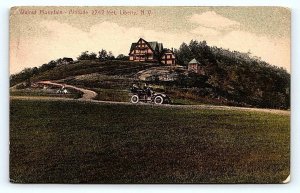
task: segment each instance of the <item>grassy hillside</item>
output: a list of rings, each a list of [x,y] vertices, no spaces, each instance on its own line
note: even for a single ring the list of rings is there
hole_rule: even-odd
[[[290,140],[289,136],[290,116],[265,113],[230,110],[216,110],[210,109],[204,110],[153,106],[99,104],[86,103],[73,101],[66,102],[60,101],[25,101],[12,99],[10,106],[10,179],[15,182],[24,183],[277,183],[283,181],[289,174],[289,162]]]
[[[25,69],[20,73],[11,76],[11,86],[21,83],[25,81],[29,86],[31,82],[39,80],[60,80],[69,84],[80,86],[98,91],[102,89],[116,89],[118,94],[129,88],[132,84],[137,82],[138,72],[152,71],[151,76],[147,77],[148,83],[164,87],[164,91],[176,100],[185,101],[182,103],[199,103],[253,107],[283,109],[290,109],[290,75],[285,69],[274,66],[265,62],[249,53],[243,53],[236,51],[232,51],[212,46],[207,45],[205,41],[200,42],[193,40],[188,44],[183,43],[178,50],[175,50],[176,60],[177,64],[182,65],[182,68],[172,68],[168,69],[168,75],[174,75],[174,81],[161,81],[157,71],[159,64],[106,59],[105,61],[101,61],[94,53],[92,59],[86,60],[80,60],[67,64],[59,65],[58,60],[52,61],[37,68]],[[187,71],[188,62],[194,58],[198,59],[202,74],[198,74]],[[124,99],[124,96],[117,96],[118,100]],[[145,81],[138,81],[142,83]]]
[[[96,59],[92,60],[80,60],[73,62],[69,64],[61,65],[57,65],[54,60],[47,64],[43,64],[41,67],[27,68],[21,72],[10,76],[10,86],[14,86],[20,83],[25,82],[29,84],[32,82],[40,80],[57,80],[67,78],[71,79],[75,76],[92,74],[93,73],[97,73],[107,77],[112,76],[125,77],[129,78],[133,78],[136,73],[142,70],[160,65],[153,63],[148,63],[125,61],[117,60],[101,61]],[[96,87],[98,85],[92,85]]]
[[[60,79],[59,83],[65,83],[93,90],[99,94],[96,100],[123,101],[129,102],[129,89],[135,81],[134,78],[137,72],[153,67],[159,66],[159,64],[153,63],[148,63],[124,61],[118,60],[100,61],[97,59],[92,60],[79,60],[73,63],[62,65],[53,65],[54,61],[35,69],[28,69],[18,74],[11,76],[11,86],[17,85],[15,90],[11,91],[11,95],[16,96],[16,95],[21,96],[31,93],[25,88],[29,88],[23,84],[16,85],[25,81],[28,85],[32,82],[35,82],[41,80],[52,80],[56,81]],[[39,92],[47,96],[48,93]],[[50,69],[44,70],[47,66]],[[36,92],[31,92],[34,96]]]

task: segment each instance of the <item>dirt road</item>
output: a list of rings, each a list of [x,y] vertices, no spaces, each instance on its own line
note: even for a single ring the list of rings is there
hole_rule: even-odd
[[[64,86],[66,88],[70,88],[74,89],[83,93],[82,98],[79,99],[86,100],[90,100],[94,99],[97,95],[97,93],[93,91],[86,89],[81,88],[71,85],[55,83],[50,81],[40,81],[36,83],[40,84],[51,85],[62,87]]]
[[[75,101],[93,103],[97,104],[102,104],[123,105],[134,105],[151,106],[159,108],[171,108],[178,109],[176,108],[187,109],[206,109],[227,110],[234,110],[254,112],[260,112],[285,115],[290,115],[290,111],[284,110],[268,109],[252,108],[236,107],[224,106],[204,105],[169,105],[171,104],[156,105],[149,103],[143,103],[133,104],[129,102],[124,102],[106,101],[102,101],[90,99],[83,99],[85,98],[78,99],[64,98],[54,97],[34,96],[13,96],[9,97],[12,99],[25,100],[29,100],[50,101]]]

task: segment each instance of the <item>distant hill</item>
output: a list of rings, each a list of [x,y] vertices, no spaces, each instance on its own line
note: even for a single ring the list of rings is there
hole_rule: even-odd
[[[249,53],[242,53],[209,46],[204,42],[192,41],[188,44],[183,43],[179,49],[175,50],[176,59],[176,63],[186,67],[188,62],[194,58],[201,64],[206,74],[189,73],[183,68],[173,69],[169,70],[178,75],[175,81],[171,81],[149,80],[150,84],[163,86],[165,92],[175,98],[182,98],[197,101],[203,103],[209,103],[240,106],[289,109],[290,105],[290,74],[285,70],[269,64],[255,57],[251,57]],[[156,63],[150,63],[134,62],[123,60],[112,60],[100,61],[94,53],[93,58],[68,62],[60,65],[59,59],[42,65],[41,67],[27,68],[17,74],[11,75],[10,80],[11,87],[24,82],[28,85],[32,82],[40,80],[63,80],[67,83],[74,84],[90,88],[101,89],[126,89],[135,81],[134,79],[139,72],[149,69],[154,69],[161,65]],[[73,77],[85,76],[84,81]]]

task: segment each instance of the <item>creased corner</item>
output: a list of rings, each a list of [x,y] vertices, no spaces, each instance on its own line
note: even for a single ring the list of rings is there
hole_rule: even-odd
[[[283,181],[281,182],[284,184],[285,184],[289,183],[291,179],[290,176],[290,175]]]

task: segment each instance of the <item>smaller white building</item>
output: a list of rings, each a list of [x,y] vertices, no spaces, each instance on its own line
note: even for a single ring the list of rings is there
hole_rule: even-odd
[[[205,73],[202,65],[195,59],[195,58],[191,60],[188,64],[188,70],[189,72],[193,72],[195,73],[204,75]]]

